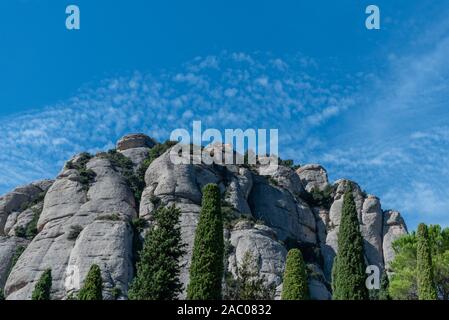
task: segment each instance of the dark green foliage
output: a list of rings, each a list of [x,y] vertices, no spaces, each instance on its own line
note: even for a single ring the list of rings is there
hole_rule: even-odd
[[[83,186],[83,187],[86,191],[89,189],[89,185],[93,182],[96,176],[95,172],[93,170],[89,169],[83,169],[79,170],[79,176],[80,182]]]
[[[94,181],[96,174],[91,169],[87,169],[86,166],[90,159],[92,159],[92,155],[91,155],[87,153],[81,153],[78,157],[78,158],[75,164],[73,161],[68,161],[66,165],[67,170],[68,169],[73,169],[78,171],[79,179],[80,183],[83,185],[83,189],[87,191],[89,188],[90,184]]]
[[[133,263],[135,274],[136,272],[136,265],[140,258],[139,256],[143,246],[143,240],[140,234],[146,228],[148,224],[146,220],[141,218],[136,218],[131,221],[131,225],[133,232]]]
[[[33,213],[33,217],[31,221],[27,224],[25,232],[25,235],[27,239],[31,240],[38,234],[37,225],[41,212],[36,209],[32,208]]]
[[[309,263],[314,263],[319,265],[323,265],[324,261],[321,253],[320,246],[316,244],[308,243],[301,242],[296,239],[291,237],[287,237],[284,241],[280,241],[289,252],[292,249],[299,249],[302,255],[304,261],[306,261]]]
[[[231,229],[238,218],[233,206],[227,201],[223,199],[221,203],[221,207],[223,220],[225,230],[226,229]]]
[[[52,284],[52,280],[51,269],[47,269],[41,276],[36,285],[32,294],[32,300],[50,300],[50,293]]]
[[[304,196],[304,200],[312,207],[322,207],[328,209],[331,207],[333,200],[334,187],[329,185],[327,186],[326,186],[324,190],[320,190],[317,188],[313,189]]]
[[[296,170],[300,168],[300,165],[296,165],[294,164],[294,160],[283,160],[279,158],[278,161],[278,165],[279,165],[283,166],[288,167],[296,171]]]
[[[33,213],[33,217],[31,221],[25,226],[19,226],[14,229],[15,233],[16,236],[30,240],[31,240],[38,234],[37,225],[40,215],[41,212],[34,208],[32,208]]]
[[[393,299],[403,300],[408,299],[414,300],[418,299],[417,270],[417,236],[416,232],[411,232],[410,234],[402,236],[393,243],[393,248],[395,252],[395,259],[391,262],[390,266],[393,272],[390,282],[389,292]],[[432,260],[434,271],[434,278],[437,289],[438,295],[441,299],[445,300],[449,299],[449,228],[442,229],[440,225],[430,225],[428,229],[429,243],[431,248]]]
[[[98,265],[94,264],[91,267],[84,282],[83,286],[79,292],[78,297],[79,300],[103,300],[102,292],[103,284],[101,275],[101,271]]]
[[[142,163],[135,173],[134,170],[132,161],[121,153],[115,150],[111,150],[106,153],[102,153],[98,155],[109,159],[111,163],[117,171],[119,171],[126,180],[133,193],[136,204],[136,207],[138,207],[141,199],[142,193],[145,187],[145,173],[151,163],[157,158],[167,151],[167,150],[178,142],[167,141],[162,144],[158,144],[149,150],[149,156]]]
[[[384,271],[382,275],[380,285],[380,289],[378,295],[378,299],[381,300],[391,300],[391,298],[389,292],[389,279],[387,274],[388,273]]]
[[[267,176],[268,181],[270,185],[275,186],[279,186],[279,185],[278,181],[271,176]]]
[[[14,231],[16,236],[22,238],[26,238],[26,228],[23,226],[19,226],[14,229]]]
[[[28,209],[29,209],[43,201],[44,201],[45,196],[47,191],[44,191],[40,193],[30,202],[26,202],[22,204],[20,208],[20,212],[22,212]]]
[[[4,294],[3,289],[0,288],[0,301],[6,300],[5,299],[5,298]]]
[[[161,199],[158,197],[154,195],[151,195],[150,197],[150,201],[156,209],[160,206],[161,202]]]
[[[332,282],[333,292],[333,298],[336,300],[364,300],[368,299],[368,291],[365,284],[366,277],[365,272],[366,267],[364,262],[363,249],[363,239],[359,227],[356,206],[351,188],[345,193],[338,236],[338,252],[334,261]]]
[[[309,295],[307,281],[307,274],[305,264],[301,253],[299,249],[293,249],[288,252],[285,270],[283,280],[282,300],[305,300],[309,299]]]
[[[7,275],[9,275],[16,264],[18,260],[22,254],[25,250],[26,248],[23,246],[18,246],[14,252],[14,254],[11,261],[11,264],[8,271]]]
[[[82,232],[83,228],[82,226],[78,225],[72,225],[70,228],[70,230],[67,237],[70,240],[76,240],[81,232]]]
[[[275,291],[275,285],[268,285],[265,277],[259,275],[259,271],[253,256],[250,252],[246,252],[240,265],[237,270],[235,279],[231,274],[227,274],[225,291],[225,299],[230,300],[270,300],[274,299]]]
[[[221,300],[222,281],[224,270],[224,249],[223,226],[223,219],[221,211],[221,200],[220,191],[217,185],[213,184],[208,184],[203,189],[202,206],[195,236],[194,245],[190,270],[190,282],[187,288],[187,298],[190,300]]]
[[[122,294],[122,290],[119,288],[118,287],[114,287],[111,292],[111,294],[114,300],[117,300]]]
[[[115,213],[111,214],[105,215],[103,215],[96,218],[97,221],[121,221],[122,219],[119,214]]]
[[[179,261],[184,252],[184,247],[181,242],[181,230],[179,224],[180,210],[175,208],[175,205],[167,208],[162,207],[157,210],[154,216],[154,224],[150,231],[146,234],[144,243],[137,266],[136,276],[131,285],[128,294],[129,299],[134,300],[174,300],[182,291],[182,285],[179,279],[180,272]],[[133,227],[137,230],[144,225],[139,222]]]
[[[418,294],[419,300],[437,300],[437,293],[434,280],[433,266],[432,263],[431,246],[429,242],[429,238],[428,229],[425,224],[421,224],[418,226],[417,237],[417,284]]]
[[[67,296],[67,300],[71,301],[75,301],[78,300],[78,299],[77,295],[73,292],[72,292]]]
[[[134,218],[131,223],[134,230],[135,230],[140,233],[141,232],[146,228],[148,224],[146,220],[142,218]]]
[[[393,272],[392,277],[390,280],[389,293],[393,299],[400,300],[414,300],[418,299],[416,273],[416,252],[417,244],[416,233],[412,232],[411,234],[403,236],[393,242],[393,248],[395,252],[395,258],[390,264],[390,268]]]
[[[127,157],[113,149],[108,151],[107,153],[102,153],[98,156],[103,157],[109,160],[116,171],[118,171],[125,179],[128,185],[133,193],[136,205],[138,208],[140,201],[142,192],[145,186],[144,180],[142,182],[134,172],[133,162]]]

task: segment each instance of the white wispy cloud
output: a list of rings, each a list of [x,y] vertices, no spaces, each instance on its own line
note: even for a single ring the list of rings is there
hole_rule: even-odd
[[[446,18],[438,21],[432,21],[426,28],[415,34],[415,40],[400,52],[390,53],[385,72],[370,77],[371,84],[365,87],[356,98],[357,110],[352,115],[350,120],[344,123],[345,133],[337,134],[327,142],[327,149],[319,155],[332,171],[357,180],[381,197],[386,208],[393,207],[401,210],[413,227],[417,222],[440,223],[449,227],[449,184],[449,168],[449,65],[446,60],[449,55],[449,25]]]
[[[348,95],[340,93],[341,87],[332,87],[332,83],[320,76],[318,65],[314,60],[299,55],[292,57],[274,57],[269,54],[223,53],[216,56],[198,57],[173,72],[146,74],[138,72],[125,76],[105,80],[95,86],[84,87],[78,94],[64,102],[35,111],[0,119],[1,132],[0,141],[3,151],[0,155],[0,192],[5,192],[15,186],[37,179],[54,177],[64,162],[74,154],[86,150],[94,152],[111,148],[120,137],[131,132],[144,132],[160,140],[166,140],[174,128],[191,128],[192,120],[201,120],[205,126],[222,130],[226,128],[276,128],[280,129],[281,153],[286,154],[296,149],[295,158],[301,158],[307,149],[295,147],[307,137],[307,132],[348,108]]]

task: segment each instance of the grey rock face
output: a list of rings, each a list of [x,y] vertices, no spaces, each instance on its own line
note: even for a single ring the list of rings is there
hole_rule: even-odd
[[[323,271],[319,265],[315,264],[307,264],[308,274],[309,275],[308,282],[309,291],[310,299],[315,300],[331,300],[332,296],[328,288],[328,285]]]
[[[133,275],[132,254],[132,231],[129,223],[122,221],[112,221],[105,220],[101,221],[95,221],[87,226],[81,233],[78,238],[74,247],[71,251],[69,261],[66,269],[65,282],[65,286],[67,293],[78,292],[82,285],[92,264],[96,264],[100,267],[103,281],[103,298],[108,300],[113,299],[112,289],[118,288],[122,294],[126,295],[128,290],[128,285],[132,279]]]
[[[378,198],[373,196],[368,196],[363,203],[362,214],[361,232],[364,239],[364,250],[368,265],[375,265],[380,268],[384,268],[383,257],[383,249],[382,245],[383,239],[383,214],[380,202]]]
[[[380,200],[376,197],[371,195],[365,195],[357,184],[348,180],[340,180],[336,182],[336,190],[334,200],[329,213],[329,224],[327,227],[327,233],[325,245],[322,245],[322,253],[326,278],[330,281],[333,260],[338,250],[338,227],[340,223],[344,192],[349,184],[352,184],[354,198],[360,223],[360,228],[364,241],[364,246],[365,258],[367,265],[375,265],[381,268],[388,267],[389,262],[394,258],[394,254],[391,244],[397,238],[407,233],[407,229],[403,220],[398,212],[391,211],[383,212],[381,206]]]
[[[329,185],[328,179],[327,172],[321,165],[315,164],[309,164],[299,168],[296,172],[300,178],[301,182],[305,189],[309,192],[316,188],[322,191]]]
[[[388,271],[389,266],[395,255],[392,245],[393,242],[400,237],[408,233],[406,225],[404,221],[399,212],[391,210],[384,212],[383,237],[383,253],[384,257],[385,267]]]
[[[117,142],[117,150],[119,151],[123,151],[128,149],[141,148],[152,148],[156,143],[153,139],[143,134],[131,134],[124,137]]]
[[[175,205],[181,212],[180,222],[182,242],[186,245],[186,253],[181,260],[181,268],[180,279],[184,286],[184,292],[180,298],[185,298],[185,290],[187,286],[190,263],[196,227],[199,217],[202,195],[201,190],[207,183],[215,183],[223,185],[221,176],[209,167],[204,165],[175,165],[171,162],[170,157],[169,150],[151,164],[146,173],[145,179],[147,187],[144,190],[140,204],[140,217],[141,217],[151,222],[152,216],[157,208],[160,204],[169,205]]]
[[[252,191],[249,198],[249,201],[254,217],[263,221],[269,226],[273,228],[277,233],[279,239],[284,241],[290,238],[301,242],[312,243],[316,243],[316,225],[315,218],[310,208],[303,202],[297,199],[287,190],[269,184],[265,178],[259,177],[255,177]]]
[[[126,299],[129,284],[133,276],[133,232],[130,221],[138,216],[152,224],[154,211],[161,205],[174,205],[181,210],[180,224],[183,241],[186,245],[186,254],[182,257],[180,277],[185,289],[189,281],[189,269],[195,234],[201,208],[202,188],[210,182],[219,185],[226,208],[231,207],[236,217],[224,231],[224,235],[233,248],[226,258],[228,270],[234,275],[246,252],[250,252],[255,259],[259,274],[276,287],[276,299],[280,297],[288,243],[296,243],[303,249],[309,272],[309,290],[312,299],[330,299],[330,279],[333,260],[338,250],[338,234],[344,193],[348,185],[352,184],[364,245],[366,262],[387,268],[394,257],[392,242],[407,232],[403,219],[397,211],[383,212],[378,198],[366,195],[358,185],[348,180],[337,180],[331,208],[316,207],[305,192],[315,189],[324,190],[329,184],[326,170],[319,165],[307,165],[296,171],[282,165],[274,168],[262,165],[251,166],[190,164],[173,165],[168,151],[150,164],[145,176],[146,186],[139,202],[138,215],[133,192],[118,168],[112,165],[105,154],[91,158],[86,165],[81,156],[76,156],[62,170],[55,181],[46,180],[18,188],[0,198],[0,287],[4,286],[7,299],[30,299],[36,282],[44,270],[51,267],[53,276],[52,299],[65,299],[71,294],[79,291],[92,264],[100,265],[104,284],[103,296],[107,299],[113,299],[113,291],[118,288],[122,293],[121,299]],[[124,136],[117,144],[118,151],[132,161],[136,171],[156,142],[144,134]],[[17,228],[27,226],[36,215],[39,212],[38,235],[31,241],[15,237]],[[26,248],[12,269],[10,268],[13,255],[20,246]],[[94,175],[86,180],[86,172]],[[268,171],[273,175],[265,177]],[[185,292],[179,298],[185,298]]]
[[[304,195],[305,191],[301,182],[300,178],[293,169],[281,165],[272,173],[271,177],[277,182],[277,185],[289,191],[294,195]]]
[[[31,223],[34,217],[42,212],[43,208],[43,201],[21,212],[14,212],[10,214],[5,225],[4,232],[9,236],[17,236],[16,231],[20,228],[26,229],[29,223]]]
[[[235,251],[228,257],[228,267],[230,272],[236,277],[236,269],[240,266],[246,253],[249,252],[256,263],[257,268],[261,277],[265,278],[267,285],[273,285],[278,289],[276,299],[280,298],[280,291],[279,287],[282,283],[282,278],[285,266],[287,252],[283,245],[278,242],[275,237],[275,232],[268,227],[247,222],[239,222],[230,233],[230,242]]]
[[[331,300],[332,296],[328,289],[323,282],[319,281],[315,279],[310,279],[308,282],[309,291],[310,299],[315,300]]]
[[[357,209],[358,213],[359,220],[361,221],[362,209],[364,200],[364,196],[360,188],[357,184],[353,182],[348,180],[343,179],[335,182],[336,190],[333,203],[330,209],[329,216],[331,223],[332,228],[340,224],[343,201],[344,195],[349,185],[351,185],[353,189],[353,194]]]
[[[238,175],[233,175],[227,189],[227,194],[225,200],[229,202],[234,208],[238,212],[243,215],[251,216],[251,210],[249,206],[247,201],[253,184],[252,175],[248,169],[244,168],[240,168],[238,171]]]
[[[148,157],[150,148],[145,147],[141,147],[137,148],[133,148],[120,151],[123,155],[130,159],[133,163],[135,172],[138,168],[139,168],[143,161]]]
[[[132,264],[130,256],[123,253],[124,248],[129,251],[129,240],[132,236],[132,229],[113,225],[109,228],[107,223],[99,224],[97,219],[112,220],[120,219],[125,223],[136,216],[134,199],[132,194],[121,175],[115,171],[109,160],[101,158],[92,158],[86,167],[96,173],[95,179],[86,193],[86,186],[81,184],[79,174],[75,169],[64,169],[46,195],[43,210],[38,223],[39,232],[24,252],[11,272],[5,287],[5,293],[8,299],[30,299],[35,284],[44,270],[51,267],[53,276],[52,293],[52,299],[66,299],[70,290],[74,290],[73,284],[66,287],[66,283],[75,283],[73,273],[78,267],[81,283],[85,268],[107,257],[111,263],[106,272],[105,265],[101,265],[105,271],[104,275],[107,284],[123,287],[125,293],[124,276],[132,273]],[[75,229],[83,229],[84,236],[73,234]],[[80,249],[93,253],[91,255],[80,255]],[[103,230],[96,230],[98,226],[103,226]],[[77,246],[78,240],[83,242]],[[113,242],[106,246],[109,241]],[[105,290],[110,289],[107,285]]]
[[[0,236],[0,288],[3,288],[5,284],[10,271],[12,267],[13,257],[17,254],[20,247],[24,248],[28,245],[28,241],[24,239],[15,237],[6,237]]]
[[[54,181],[49,180],[45,180],[32,183],[28,185],[16,188],[11,192],[5,195],[0,197],[0,235],[5,235],[4,227],[10,214],[14,212],[21,212],[25,210],[27,206],[37,199],[38,199],[41,194],[46,192],[53,182]]]
[[[344,195],[348,187],[351,186],[358,214],[358,218],[360,223],[360,230],[364,239],[364,244],[365,258],[368,265],[376,265],[383,268],[382,239],[382,226],[383,216],[379,199],[373,196],[369,196],[365,197],[365,195],[357,184],[348,180],[342,179],[335,182],[336,189],[333,203],[329,212],[329,223],[325,245],[322,246],[322,252],[324,263],[324,268],[326,277],[330,282],[333,260],[338,250],[338,230],[340,223]]]

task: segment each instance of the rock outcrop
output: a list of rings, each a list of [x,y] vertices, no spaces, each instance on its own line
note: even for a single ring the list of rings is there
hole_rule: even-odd
[[[141,133],[123,137],[117,144],[117,153],[100,153],[95,156],[80,154],[69,160],[54,181],[47,180],[20,187],[0,198],[0,288],[4,288],[7,299],[30,299],[35,284],[45,269],[52,268],[53,283],[51,295],[53,299],[67,299],[80,290],[91,264],[98,264],[101,269],[104,285],[103,294],[106,299],[126,299],[129,285],[133,278],[135,259],[134,247],[141,237],[133,227],[133,218],[145,219],[151,228],[154,212],[162,205],[174,205],[181,210],[180,223],[183,241],[186,245],[186,253],[181,260],[181,280],[185,289],[189,279],[189,268],[196,227],[201,209],[202,187],[209,183],[216,183],[222,192],[223,210],[228,216],[224,236],[229,246],[226,259],[227,272],[235,276],[246,252],[250,252],[257,263],[257,271],[267,284],[276,288],[275,299],[280,297],[287,249],[298,246],[302,251],[309,270],[309,291],[313,299],[331,299],[330,274],[334,257],[338,249],[338,229],[341,215],[343,195],[348,185],[352,185],[362,233],[365,241],[366,262],[384,268],[393,258],[392,241],[408,231],[399,213],[394,211],[382,211],[380,200],[374,196],[366,195],[356,183],[346,180],[329,183],[326,170],[318,165],[306,165],[295,171],[287,166],[280,166],[268,177],[262,167],[240,165],[172,164],[168,150],[151,162],[143,177],[140,168],[157,142]],[[326,201],[315,202],[311,193],[322,193]],[[141,190],[136,190],[135,180],[146,182]],[[134,171],[121,166],[127,161],[131,161]]]
[[[296,171],[305,189],[309,192],[314,189],[323,190],[329,185],[327,172],[321,165],[315,164],[310,164],[301,167]]]
[[[124,137],[117,142],[117,151],[123,151],[131,149],[142,148],[151,148],[156,145],[156,141],[149,137],[143,134],[131,134]]]

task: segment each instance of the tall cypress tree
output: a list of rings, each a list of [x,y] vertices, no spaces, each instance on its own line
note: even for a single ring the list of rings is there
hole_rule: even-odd
[[[305,264],[301,253],[299,249],[293,249],[288,252],[285,270],[284,275],[282,295],[281,296],[282,300],[305,300],[309,299],[309,295],[307,283],[307,274]]]
[[[221,209],[221,197],[219,187],[215,184],[208,184],[203,189],[202,206],[195,236],[190,272],[190,282],[187,288],[187,298],[191,300],[219,300],[222,296],[222,282],[224,270],[224,250],[223,227],[223,219]]]
[[[50,293],[52,284],[52,280],[51,269],[48,269],[44,271],[44,272],[40,277],[36,285],[32,294],[32,300],[50,300]]]
[[[430,245],[429,240],[428,229],[425,224],[421,224],[418,226],[417,237],[417,278],[418,296],[420,300],[437,300],[437,293],[435,285],[434,278]]]
[[[332,286],[333,286],[333,298],[336,300],[363,300],[368,299],[368,291],[365,284],[365,269],[366,269],[363,252],[363,239],[360,230],[355,201],[352,192],[351,186],[344,196],[341,218],[338,237],[338,251],[335,261],[334,259]]]
[[[0,301],[6,300],[5,299],[5,298],[4,294],[3,289],[0,288]]]
[[[157,210],[154,216],[154,227],[146,234],[143,248],[140,255],[140,260],[137,265],[137,273],[135,278],[128,293],[129,300],[174,300],[182,291],[182,285],[179,279],[180,272],[179,261],[180,257],[184,254],[183,246],[181,243],[181,230],[179,226],[180,210],[175,208],[175,205],[168,208],[162,207]]]
[[[90,269],[85,280],[84,284],[82,288],[79,292],[78,297],[79,300],[103,300],[102,290],[103,288],[103,284],[101,275],[101,271],[99,265],[93,264]]]

